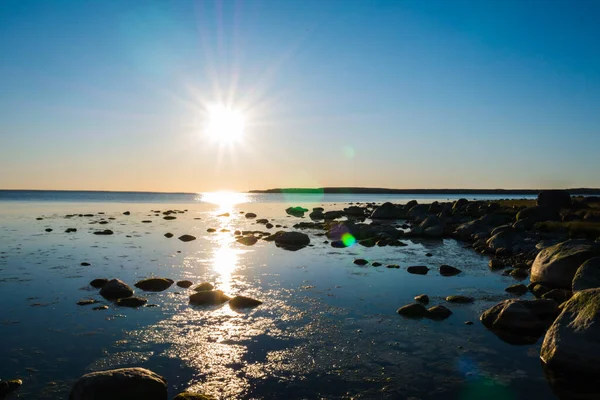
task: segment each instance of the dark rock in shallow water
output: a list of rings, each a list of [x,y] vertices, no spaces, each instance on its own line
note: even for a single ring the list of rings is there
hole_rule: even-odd
[[[231,298],[219,290],[210,290],[208,291],[201,291],[190,295],[189,300],[191,304],[196,305],[219,305],[228,301]]]
[[[198,292],[201,291],[209,291],[214,289],[214,285],[208,282],[203,282],[195,287],[193,290]]]
[[[193,393],[189,392],[183,392],[174,397],[173,400],[216,400],[214,397],[202,394]]]
[[[77,232],[77,228],[67,228],[65,231],[65,233],[72,233]]]
[[[166,216],[162,218],[165,220],[174,220],[177,218],[174,216]]]
[[[505,291],[512,294],[521,295],[525,294],[528,290],[527,286],[526,286],[522,284],[517,284],[509,286],[505,290]]]
[[[229,302],[230,307],[236,309],[247,308],[251,308],[256,307],[262,304],[264,302],[243,296],[234,296]]]
[[[373,262],[372,265],[374,267],[378,267],[382,265],[380,262]]]
[[[452,311],[445,307],[446,306],[439,305],[435,306],[428,309],[427,317],[431,319],[437,320],[441,320],[446,319],[452,315]]]
[[[296,206],[298,207],[289,207],[286,209],[286,213],[293,216],[299,217],[303,217],[305,212],[308,212],[308,209],[302,207]]]
[[[140,222],[145,223],[152,223],[152,221],[150,220],[143,220]]]
[[[600,257],[594,257],[584,262],[577,270],[572,282],[572,288],[573,292],[589,289],[596,288],[600,288]]]
[[[105,284],[100,291],[100,294],[104,297],[108,299],[113,299],[124,298],[129,297],[133,295],[133,291],[130,286],[118,279],[112,279]]]
[[[90,282],[90,286],[91,286],[95,288],[101,288],[107,284],[109,280],[105,278],[97,278],[99,279],[95,279]]]
[[[176,283],[177,286],[183,288],[187,288],[191,287],[193,283],[191,281],[187,280],[181,280]]]
[[[92,310],[105,310],[109,308],[109,307],[105,305],[100,305],[102,306],[97,306],[92,308]]]
[[[84,305],[88,305],[96,303],[97,301],[93,299],[83,299],[79,301],[78,300],[77,305],[83,306]]]
[[[147,291],[159,292],[168,289],[174,282],[173,280],[166,278],[148,278],[137,282],[134,286],[142,290]]]
[[[112,230],[106,229],[107,230],[99,231],[95,231],[94,234],[97,235],[112,235],[114,232]]]
[[[189,242],[197,239],[194,236],[187,234],[184,235],[180,236],[178,239],[184,242]]]
[[[133,308],[142,306],[147,303],[147,299],[139,297],[129,297],[125,298],[121,298],[117,300],[117,304],[120,306],[125,307],[133,307]]]
[[[488,264],[491,270],[496,270],[505,268],[505,266],[504,262],[498,259],[491,259]]]
[[[420,318],[424,317],[428,314],[428,310],[421,304],[416,303],[412,304],[406,305],[398,309],[397,313],[403,316],[411,318]]]
[[[428,273],[429,269],[427,266],[410,266],[407,268],[407,272],[414,274],[424,275]]]
[[[397,206],[390,202],[386,202],[380,206],[375,209],[371,215],[371,219],[397,219],[403,217],[402,212],[402,208]]]
[[[50,228],[47,228],[46,227],[45,232],[51,232],[54,230]]]
[[[310,242],[309,236],[303,233],[299,232],[286,232],[282,231],[275,234],[274,240],[277,246],[289,250],[297,250],[307,246]]]
[[[13,380],[0,381],[0,398],[4,398],[4,397],[18,389],[22,384],[23,383],[21,379],[11,379]]]
[[[243,236],[235,240],[239,243],[247,246],[251,246],[257,243],[258,239],[254,236]]]
[[[255,218],[258,216],[254,213],[249,212],[245,214],[245,218]]]
[[[473,303],[475,299],[471,297],[467,296],[459,295],[453,295],[445,297],[447,298],[444,299],[449,302],[456,303],[460,303],[464,304],[469,303]]]
[[[339,240],[333,240],[330,245],[335,248],[344,248],[348,247],[343,241]]]
[[[70,393],[69,400],[141,400],[167,400],[168,396],[166,379],[149,370],[141,368],[124,368],[118,369],[88,373],[77,380]]]
[[[83,266],[90,266],[91,264],[87,262],[81,262],[80,265]]]
[[[458,274],[462,272],[460,269],[447,265],[441,265],[439,270],[441,275],[444,276],[453,276]]]
[[[391,265],[387,265],[386,268],[395,269],[399,269],[400,267],[399,265],[395,264],[389,264]]]
[[[527,269],[521,268],[515,268],[508,274],[511,276],[518,279],[526,279],[529,274]]]
[[[123,215],[130,215],[130,212],[129,211],[125,211],[124,213],[123,211]]]
[[[429,303],[429,298],[427,295],[423,294],[422,294],[414,297],[414,300],[420,303],[427,304]]]
[[[167,238],[172,238],[174,235],[171,233],[166,233],[163,235]]]
[[[352,262],[355,264],[361,266],[369,264],[369,262],[367,260],[363,259],[356,259]]]

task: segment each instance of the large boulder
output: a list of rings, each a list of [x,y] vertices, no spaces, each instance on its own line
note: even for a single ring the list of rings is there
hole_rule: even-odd
[[[100,294],[107,299],[113,300],[121,298],[131,297],[134,293],[131,287],[124,282],[118,279],[112,279],[105,284],[100,290]]]
[[[519,212],[516,217],[517,221],[528,219],[533,222],[554,221],[560,221],[560,214],[556,209],[548,207],[542,206],[534,206],[523,209]]]
[[[420,236],[432,238],[442,238],[444,231],[444,222],[437,216],[433,215],[428,217],[422,222],[411,230],[411,234],[416,236]]]
[[[69,400],[167,400],[167,382],[165,378],[149,370],[141,368],[124,368],[111,370],[88,373],[77,380],[70,393]]]
[[[580,240],[570,240],[545,248],[539,252],[535,260],[531,269],[531,282],[543,283],[545,285],[552,288],[561,288],[570,289],[575,275],[580,266],[586,261],[596,256],[600,256],[600,244],[578,239]]]
[[[600,389],[598,385],[598,376],[600,376],[600,319],[600,289],[589,289],[578,292],[567,302],[563,304],[561,313],[546,333],[541,349],[540,358],[548,369],[559,374],[567,373],[574,377],[578,377],[581,381],[590,383],[591,378],[593,383],[590,387],[595,387],[595,396],[584,397],[572,396],[560,398],[576,398],[595,399],[600,398]],[[576,383],[574,389],[581,389]]]
[[[512,229],[501,230],[494,234],[492,231],[493,236],[485,242],[488,248],[495,251],[502,248],[505,249],[511,249],[513,245],[517,239],[517,234]]]
[[[515,344],[528,344],[535,343],[538,339],[552,323],[559,312],[558,304],[552,300],[506,300],[497,304],[491,308],[483,312],[480,319],[484,326],[489,329],[504,341]]]
[[[552,209],[559,210],[562,208],[569,208],[572,203],[570,195],[567,191],[563,190],[545,190],[538,193],[537,204],[538,206],[547,207]]]
[[[296,250],[307,246],[310,242],[309,236],[303,233],[299,232],[289,231],[291,232],[282,232],[277,233],[274,239],[277,246],[285,249],[292,250]]]
[[[148,278],[137,282],[134,286],[142,290],[147,291],[158,292],[163,291],[169,288],[174,282],[173,280],[166,278]]]
[[[393,204],[389,202],[385,202],[380,206],[375,209],[371,215],[371,219],[395,219],[400,218],[402,213],[402,209]]]
[[[584,262],[577,270],[572,282],[572,291],[577,292],[583,290],[596,288],[600,288],[600,257],[594,257]]]
[[[487,214],[475,220],[461,224],[455,229],[454,235],[460,239],[466,240],[477,234],[487,236],[497,227],[510,222],[510,217],[500,214]]]

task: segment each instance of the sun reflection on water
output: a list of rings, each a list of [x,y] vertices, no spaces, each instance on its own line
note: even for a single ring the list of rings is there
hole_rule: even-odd
[[[200,201],[217,205],[220,211],[227,211],[231,210],[234,206],[240,204],[250,202],[250,197],[247,193],[231,192],[221,191],[223,192],[209,192],[200,194]]]

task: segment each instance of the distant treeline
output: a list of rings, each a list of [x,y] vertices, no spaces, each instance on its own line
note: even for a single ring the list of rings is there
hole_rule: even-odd
[[[326,187],[322,188],[279,188],[263,190],[251,190],[250,193],[284,193],[307,194],[318,194],[322,193],[331,194],[430,194],[434,195],[445,194],[474,194],[517,195],[521,194],[526,195],[537,195],[542,189],[400,189],[378,188],[346,187]],[[600,188],[571,188],[566,190],[572,195],[600,195]]]

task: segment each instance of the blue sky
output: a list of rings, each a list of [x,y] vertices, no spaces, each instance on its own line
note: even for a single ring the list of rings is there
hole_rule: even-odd
[[[278,187],[347,186],[410,188],[503,188],[600,187],[600,160],[600,2],[535,0],[432,1],[320,1],[58,1],[0,0],[0,188],[180,191],[242,190]],[[245,114],[247,126],[243,141],[228,145],[208,140],[203,132],[206,105],[224,103]]]

